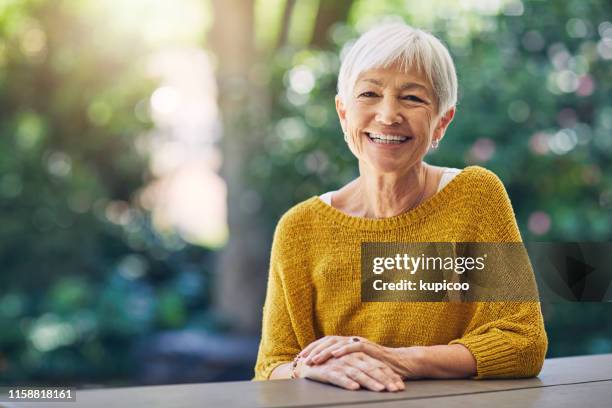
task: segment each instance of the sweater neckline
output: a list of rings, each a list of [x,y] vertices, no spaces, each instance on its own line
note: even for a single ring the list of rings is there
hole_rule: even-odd
[[[326,218],[338,223],[354,229],[376,231],[394,229],[404,226],[408,223],[420,219],[438,208],[441,203],[450,201],[448,197],[453,194],[470,174],[478,170],[480,166],[468,166],[462,170],[441,190],[422,202],[416,207],[410,210],[395,216],[384,218],[368,218],[349,215],[324,202],[319,196],[313,196],[311,199],[317,213]]]

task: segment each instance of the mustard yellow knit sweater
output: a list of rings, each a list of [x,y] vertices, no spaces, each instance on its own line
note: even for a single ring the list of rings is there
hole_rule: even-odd
[[[492,377],[527,377],[537,375],[541,370],[548,344],[539,302],[484,302],[462,303],[434,302],[360,302],[360,248],[362,242],[520,242],[521,238],[510,201],[502,183],[495,174],[479,166],[469,166],[457,175],[447,186],[413,210],[391,218],[371,219],[350,216],[328,205],[315,196],[293,207],[279,221],[274,236],[265,304],[263,308],[262,336],[253,380],[266,380],[278,365],[292,361],[295,355],[310,343],[326,335],[361,336],[387,347],[396,347],[462,344],[470,350],[477,362],[477,379]]]

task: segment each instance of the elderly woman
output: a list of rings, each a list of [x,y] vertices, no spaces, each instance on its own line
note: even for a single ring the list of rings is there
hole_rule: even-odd
[[[510,201],[502,183],[495,174],[479,166],[471,166],[462,170],[429,165],[422,160],[428,151],[438,146],[454,116],[457,97],[457,80],[453,62],[445,46],[433,35],[397,22],[376,27],[359,38],[343,60],[339,75],[336,107],[346,143],[359,162],[359,177],[337,190],[313,197],[293,207],[281,218],[274,235],[265,305],[263,309],[263,331],[253,380],[304,378],[333,384],[351,390],[398,391],[404,389],[404,380],[423,378],[456,378],[525,377],[538,375],[548,347],[539,302],[361,302],[360,249],[362,242],[522,242]]]

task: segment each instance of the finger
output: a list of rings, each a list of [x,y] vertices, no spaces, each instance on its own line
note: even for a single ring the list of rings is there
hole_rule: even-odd
[[[310,351],[323,341],[324,341],[328,338],[326,337],[322,337],[324,338],[321,338],[312,342],[298,354],[301,357],[307,357],[310,352]]]
[[[360,385],[346,376],[340,369],[326,366],[319,366],[314,368],[310,369],[305,372],[305,378],[324,383],[332,384],[349,390],[356,390],[360,388]]]
[[[399,388],[395,381],[390,377],[379,367],[370,365],[362,362],[363,365],[358,366],[363,372],[376,381],[384,386],[387,390],[391,391],[395,391],[399,389]]]
[[[362,354],[357,358],[351,360],[351,364],[354,364],[380,383],[384,384],[389,391],[403,390],[405,387],[401,377],[383,362],[372,357],[366,354]]]
[[[358,358],[365,361],[370,364],[379,368],[387,375],[397,381],[402,381],[403,383],[401,376],[397,373],[386,363],[382,360],[365,353],[354,353]]]
[[[334,357],[340,357],[344,355],[352,353],[361,352],[366,354],[376,359],[386,363],[385,359],[386,355],[384,351],[385,348],[375,343],[369,342],[357,342],[344,345],[344,348],[337,350],[333,353]]]
[[[338,336],[325,336],[311,343],[299,353],[301,357],[307,357],[312,354],[312,351],[316,348],[320,346],[321,344],[336,340],[342,337]]]
[[[358,383],[365,388],[370,390],[379,392],[385,390],[385,386],[371,377],[361,370],[352,366],[346,366],[344,369],[346,376]]]
[[[314,364],[322,364],[330,358],[334,356],[333,352],[338,349],[344,347],[343,343],[339,342],[331,345],[315,354],[313,351],[312,356],[312,360]]]
[[[392,378],[398,390],[403,390],[405,389],[405,385],[403,380],[401,376],[391,369],[389,366],[386,365],[380,368],[389,378]]]
[[[332,355],[337,358],[342,356],[348,354],[360,351],[367,352],[368,348],[366,343],[360,342],[350,342],[352,343],[342,345],[342,346],[337,348],[333,350]]]
[[[348,337],[342,336],[335,336],[335,341],[333,345],[323,350],[318,351],[315,355],[315,351],[311,352],[312,361],[316,364],[323,363],[333,356],[332,355],[327,355],[342,346],[348,344],[355,344],[357,345],[356,349],[358,350],[360,345],[365,344],[364,342],[369,341],[366,339],[357,337],[357,336]]]
[[[360,384],[347,376],[346,374],[338,370],[334,370],[332,371],[326,371],[327,375],[326,376],[326,382],[330,383],[349,390],[357,390],[360,388]]]
[[[371,359],[371,362],[366,359],[362,359],[355,356],[355,354],[351,354],[349,358],[345,358],[341,360],[346,364],[351,365],[358,369],[377,383],[383,385],[383,389],[385,388],[390,391],[397,391],[400,389],[399,385],[394,382],[391,377],[388,376],[387,373],[383,372],[381,366],[384,365],[382,362]]]
[[[340,340],[336,338],[328,338],[328,339],[320,343],[311,350],[308,356],[305,361],[306,364],[311,365],[313,362],[313,358],[320,352],[331,346],[336,343]]]
[[[362,343],[360,346],[358,342],[353,344],[345,345],[331,353],[337,358],[340,358],[353,353],[361,359],[365,359],[370,363],[377,365],[382,364],[381,368],[385,374],[394,381],[399,389],[405,389],[405,385],[401,376],[394,371],[384,360],[385,354],[378,345],[371,343]],[[375,360],[368,359],[368,357],[369,357]]]

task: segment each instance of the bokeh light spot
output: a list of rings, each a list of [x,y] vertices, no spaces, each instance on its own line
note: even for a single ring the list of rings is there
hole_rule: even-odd
[[[528,221],[528,227],[531,232],[536,235],[541,235],[546,234],[550,230],[551,224],[551,220],[549,216],[546,212],[540,211],[536,211],[531,214]]]

